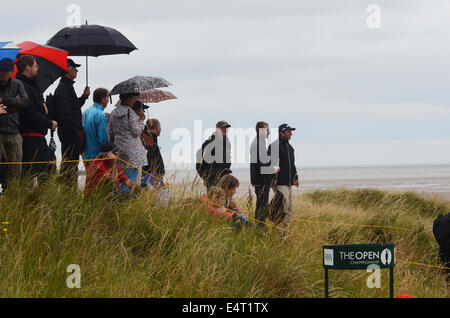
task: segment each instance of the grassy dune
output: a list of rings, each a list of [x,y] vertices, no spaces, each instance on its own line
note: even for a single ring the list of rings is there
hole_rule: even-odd
[[[83,198],[82,194],[51,181],[47,186],[41,189],[29,189],[17,183],[11,184],[8,192],[0,197],[0,221],[8,221],[7,232],[0,233],[0,297],[323,297],[324,292],[321,242],[336,244],[359,243],[396,242],[398,263],[395,272],[395,294],[408,293],[416,297],[449,297],[450,293],[441,270],[405,263],[416,262],[438,265],[437,252],[438,248],[430,229],[435,216],[448,210],[445,203],[434,200],[425,200],[414,194],[394,194],[371,190],[348,191],[344,190],[314,192],[295,197],[295,212],[287,234],[283,235],[272,229],[264,236],[252,229],[234,230],[226,223],[212,219],[188,194],[180,190],[174,191],[175,197],[167,209],[156,207],[154,193],[144,193],[137,199],[118,201],[101,193],[93,197]],[[389,297],[388,270],[383,270],[381,289],[370,289],[365,285],[369,274],[364,271],[332,271],[330,275],[330,297]],[[71,289],[66,286],[68,264],[78,264],[81,269],[81,289]],[[350,224],[372,224],[406,228],[412,231],[364,227]],[[245,209],[252,206],[252,201],[243,198],[240,204]],[[185,189],[193,190],[191,185],[186,184]]]

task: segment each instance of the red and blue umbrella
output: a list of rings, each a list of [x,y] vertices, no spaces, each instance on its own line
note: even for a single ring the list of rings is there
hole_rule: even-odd
[[[17,44],[20,50],[19,55],[32,55],[37,58],[39,65],[39,72],[36,80],[36,84],[42,92],[43,92],[57,79],[68,72],[67,60],[68,52],[64,50],[50,46],[42,45],[28,41]],[[13,76],[14,78],[18,70],[16,68]]]
[[[9,41],[5,42],[0,42],[0,60],[2,60],[4,58],[10,58],[13,62],[18,53],[21,49],[21,48],[16,46],[12,41]]]

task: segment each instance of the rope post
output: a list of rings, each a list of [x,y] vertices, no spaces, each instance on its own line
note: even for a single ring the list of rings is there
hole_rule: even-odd
[[[394,296],[394,267],[391,267],[390,270],[390,298],[393,298]]]

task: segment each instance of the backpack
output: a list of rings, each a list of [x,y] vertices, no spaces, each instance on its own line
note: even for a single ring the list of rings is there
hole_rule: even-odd
[[[59,121],[56,119],[58,119],[56,103],[55,96],[51,94],[50,94],[46,96],[46,103],[48,111],[48,115],[51,120]]]
[[[450,253],[450,213],[446,215],[441,215],[436,218],[433,223],[433,233],[436,240],[439,244],[442,250]]]
[[[209,166],[204,160],[203,155],[204,147],[206,146],[207,142],[206,140],[198,150],[197,149],[196,156],[196,165],[195,167],[197,172],[202,179],[204,178],[206,170],[207,171],[209,167]]]

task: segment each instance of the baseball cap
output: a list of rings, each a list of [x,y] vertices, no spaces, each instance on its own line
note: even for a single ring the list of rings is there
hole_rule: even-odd
[[[283,124],[279,126],[279,132],[285,132],[287,130],[293,131],[297,129],[293,127],[291,127],[287,124]]]
[[[135,110],[142,109],[144,110],[149,108],[151,107],[143,103],[139,100],[138,100],[134,103],[133,108]]]
[[[218,122],[217,121],[216,128],[230,128],[231,126],[227,121],[223,120],[222,120]]]
[[[76,68],[81,66],[81,64],[77,64],[71,59],[67,59],[67,63],[68,67],[76,67]]]
[[[14,63],[11,59],[7,58],[2,58],[4,59],[0,60],[0,70],[7,71],[13,71],[14,69]]]

